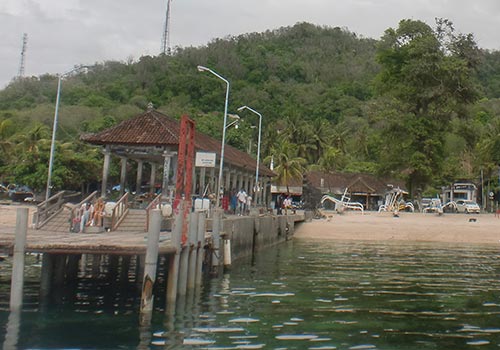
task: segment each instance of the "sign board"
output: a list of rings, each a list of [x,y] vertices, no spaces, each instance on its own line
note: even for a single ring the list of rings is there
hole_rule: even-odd
[[[216,153],[212,152],[196,152],[195,165],[197,167],[207,167],[211,168],[215,167],[216,159]]]

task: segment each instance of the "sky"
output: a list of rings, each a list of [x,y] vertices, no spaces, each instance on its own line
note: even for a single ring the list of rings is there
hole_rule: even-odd
[[[162,36],[164,28],[167,0],[0,0],[0,88],[4,88],[19,73],[23,33],[28,36],[25,54],[24,76],[36,76],[47,73],[56,74],[67,72],[77,65],[90,65],[110,60],[121,61],[137,60],[144,55],[158,55],[161,51]],[[433,26],[436,17],[453,21],[456,30],[462,33],[473,33],[480,48],[500,50],[500,38],[497,33],[500,22],[500,0],[494,0],[271,0],[171,0],[170,41],[172,47],[202,46],[217,38],[276,29],[285,26],[292,26],[298,22],[306,22],[329,27],[342,27],[363,37],[379,39],[387,28],[396,28],[401,19],[421,20]]]

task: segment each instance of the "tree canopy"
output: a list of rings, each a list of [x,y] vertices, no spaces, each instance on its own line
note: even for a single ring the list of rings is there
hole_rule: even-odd
[[[388,28],[380,40],[363,38],[345,28],[317,26],[305,23],[264,32],[217,39],[201,47],[178,48],[170,55],[144,56],[134,61],[97,63],[86,72],[75,73],[64,78],[62,85],[56,158],[60,173],[55,173],[54,187],[78,189],[99,180],[100,156],[96,149],[77,141],[80,134],[99,131],[142,112],[150,101],[165,114],[178,118],[187,113],[196,121],[198,130],[220,139],[222,131],[225,88],[219,79],[196,70],[197,64],[209,67],[230,81],[229,112],[233,114],[238,106],[249,105],[263,115],[261,158],[270,160],[273,153],[284,155],[293,163],[289,173],[298,173],[310,167],[327,171],[368,172],[407,180],[413,191],[442,186],[457,178],[476,180],[481,169],[489,169],[491,175],[500,162],[498,153],[500,116],[499,52],[478,49],[472,34],[459,34],[448,20],[438,19],[433,26],[417,20],[402,20],[396,28]],[[13,80],[0,94],[0,182],[26,183],[38,191],[44,188],[58,77],[49,74]],[[227,141],[236,147],[256,154],[256,116],[244,114],[239,130],[229,130]],[[275,163],[277,169],[286,169],[285,164]]]

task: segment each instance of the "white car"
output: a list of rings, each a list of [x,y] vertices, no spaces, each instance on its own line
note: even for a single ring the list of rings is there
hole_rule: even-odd
[[[480,209],[479,205],[475,202],[470,200],[457,200],[456,203],[457,212],[462,213],[468,213],[466,214],[473,213],[478,214],[480,213]]]

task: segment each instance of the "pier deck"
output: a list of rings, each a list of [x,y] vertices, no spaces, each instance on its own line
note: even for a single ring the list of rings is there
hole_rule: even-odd
[[[145,254],[147,246],[147,232],[122,232],[118,231],[98,233],[70,233],[52,232],[41,230],[28,229],[27,238],[26,252],[41,253],[82,254],[105,254],[136,255]],[[0,225],[0,250],[8,252],[12,251],[14,245],[15,231],[15,227],[10,226]],[[159,253],[166,254],[176,252],[170,241],[170,232],[161,232],[160,239]]]

